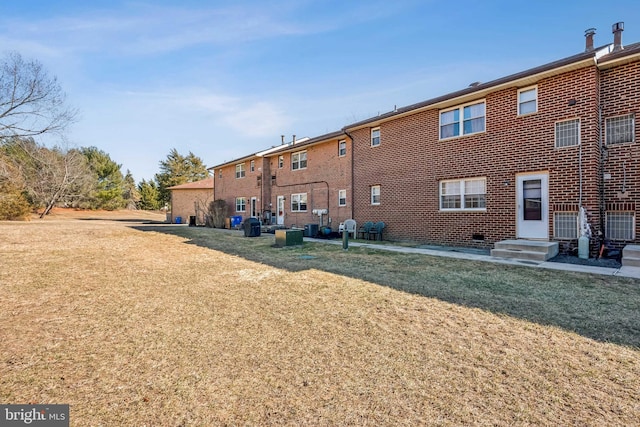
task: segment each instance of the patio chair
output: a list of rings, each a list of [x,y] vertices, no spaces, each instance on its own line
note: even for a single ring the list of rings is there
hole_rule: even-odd
[[[344,221],[344,231],[348,233],[353,235],[353,238],[356,238],[357,224],[355,220],[351,219],[348,219]]]
[[[381,221],[376,223],[370,228],[368,235],[369,240],[373,235],[374,240],[382,240],[382,234],[383,230],[385,227],[385,223]]]
[[[368,240],[370,231],[374,224],[373,222],[369,221],[368,221],[363,224],[363,226],[358,229],[357,234],[357,235],[361,235],[363,239],[366,237]]]

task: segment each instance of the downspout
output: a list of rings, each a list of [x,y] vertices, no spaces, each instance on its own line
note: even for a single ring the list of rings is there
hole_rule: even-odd
[[[355,159],[355,141],[352,135],[343,127],[343,132],[348,136],[352,143],[351,158],[351,214],[351,218],[355,220],[355,185],[354,181]]]

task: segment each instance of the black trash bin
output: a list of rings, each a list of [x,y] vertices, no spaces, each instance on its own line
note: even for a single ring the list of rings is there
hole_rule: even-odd
[[[245,237],[259,237],[261,234],[261,230],[260,221],[255,218],[246,218],[243,224],[244,233]]]
[[[196,225],[196,216],[190,216],[189,219],[189,226],[191,227],[195,227]]]

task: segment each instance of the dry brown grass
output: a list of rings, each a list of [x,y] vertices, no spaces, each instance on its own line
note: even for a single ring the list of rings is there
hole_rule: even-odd
[[[296,271],[266,265],[196,245],[185,244],[186,239],[165,233],[143,232],[130,227],[134,213],[90,214],[92,221],[69,219],[63,215],[21,223],[0,222],[0,403],[70,403],[72,425],[487,425],[637,425],[640,412],[640,350],[596,341],[556,328],[403,292],[362,280],[315,269]],[[140,212],[147,220],[164,218]]]

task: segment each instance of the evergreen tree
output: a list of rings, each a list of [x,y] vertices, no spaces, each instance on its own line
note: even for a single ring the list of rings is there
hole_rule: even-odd
[[[95,191],[92,198],[91,208],[113,210],[125,207],[125,200],[123,196],[125,192],[124,183],[124,178],[121,171],[121,166],[112,160],[107,153],[95,147],[83,147],[80,150],[87,159],[89,167],[94,174],[95,182]]]
[[[126,209],[134,210],[137,209],[137,205],[140,200],[140,193],[137,188],[135,181],[130,171],[127,170],[123,183],[123,197],[125,204]]]
[[[138,191],[140,195],[140,199],[138,205],[139,209],[148,210],[155,210],[160,208],[159,191],[156,183],[152,180],[147,181],[143,179],[138,185]]]
[[[202,160],[191,152],[186,156],[182,156],[174,147],[168,155],[166,160],[160,162],[160,173],[155,175],[155,179],[158,185],[158,189],[160,193],[160,203],[165,204],[170,203],[170,192],[167,188],[185,183],[198,181],[204,179],[209,175],[205,165]]]

